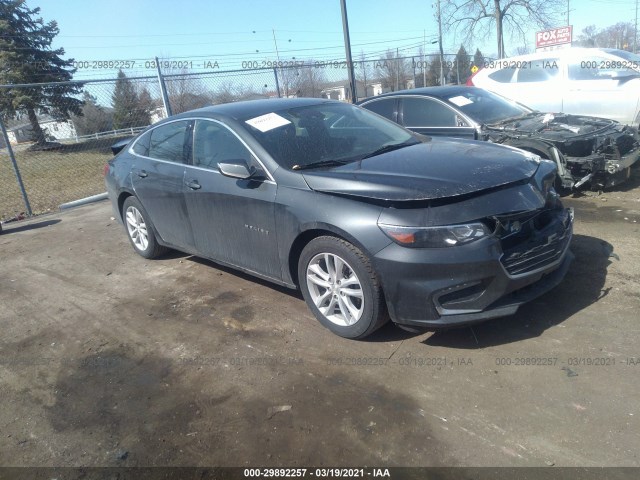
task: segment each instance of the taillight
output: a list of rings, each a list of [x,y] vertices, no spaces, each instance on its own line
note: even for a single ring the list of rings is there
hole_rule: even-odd
[[[109,172],[110,165],[108,164],[109,163],[105,164],[103,172],[104,177],[105,176],[107,176]]]
[[[475,84],[473,82],[473,78],[479,73],[481,69],[479,69],[469,77],[466,82],[466,86],[475,86]]]

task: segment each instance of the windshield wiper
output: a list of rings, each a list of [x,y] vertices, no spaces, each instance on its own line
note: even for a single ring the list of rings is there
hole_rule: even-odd
[[[421,142],[415,141],[413,142],[407,141],[397,144],[385,145],[370,153],[362,157],[361,159],[365,159],[385,153],[389,152],[409,146],[417,144]]]
[[[521,120],[534,116],[538,116],[543,112],[533,111],[535,112],[530,112],[519,115],[508,117],[502,120],[485,125],[489,127],[490,127],[504,124],[509,122]]]
[[[293,170],[301,170],[315,168],[337,166],[341,166],[350,163],[346,161],[334,160],[321,160],[323,161],[318,161],[307,164],[302,164],[304,165],[297,164],[292,167]]]

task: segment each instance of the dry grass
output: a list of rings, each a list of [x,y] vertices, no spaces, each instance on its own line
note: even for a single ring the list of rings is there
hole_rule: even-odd
[[[22,176],[33,213],[40,214],[56,210],[60,204],[104,192],[105,190],[103,175],[104,165],[112,156],[110,146],[125,137],[113,137],[96,140],[91,140],[77,144],[69,144],[58,150],[43,152],[29,152],[19,147],[15,152],[16,160]],[[0,219],[7,219],[25,211],[24,205],[10,160],[5,149],[0,149]]]

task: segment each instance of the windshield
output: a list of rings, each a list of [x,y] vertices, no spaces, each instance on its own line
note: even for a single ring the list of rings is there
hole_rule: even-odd
[[[448,101],[477,123],[486,124],[496,123],[506,119],[523,115],[533,112],[530,109],[492,93],[479,89],[470,88],[461,91],[454,96],[447,98]]]
[[[358,107],[348,104],[330,102],[282,110],[251,118],[244,119],[244,124],[249,131],[281,166],[293,170],[298,170],[312,164],[326,167],[359,160],[387,146],[417,142],[410,132],[389,121]]]

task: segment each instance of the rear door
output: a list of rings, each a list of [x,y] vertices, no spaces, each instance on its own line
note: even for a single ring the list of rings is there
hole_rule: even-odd
[[[274,215],[277,186],[265,169],[244,143],[231,130],[221,123],[213,120],[196,120],[193,135],[193,145],[192,164],[186,167],[184,192],[197,250],[204,255],[269,277],[283,278],[278,254]],[[234,163],[243,162],[255,168],[258,173],[253,178],[244,180],[221,175],[217,163]]]
[[[463,116],[452,108],[440,101],[435,99],[415,96],[405,96],[400,101],[400,124],[413,131],[424,135],[435,136],[445,136],[459,138],[474,139],[476,131]]]
[[[398,111],[398,100],[394,97],[384,97],[384,98],[372,100],[363,104],[362,107],[395,122],[399,121],[397,120]]]
[[[624,123],[631,123],[638,99],[638,92],[624,87],[638,85],[627,81],[630,76],[637,75],[636,71],[625,67],[624,61],[604,56],[595,55],[591,56],[573,59],[567,65],[568,74],[567,89],[564,101],[564,112],[576,114],[609,118]]]
[[[131,175],[134,192],[149,215],[156,230],[164,242],[179,249],[192,250],[194,243],[183,194],[183,186],[187,154],[186,143],[191,123],[187,121],[175,121],[163,124],[149,131],[139,138],[133,146],[133,158]]]
[[[517,61],[512,63],[518,67],[514,79],[514,83],[504,85],[513,90],[508,93],[497,92],[512,98],[529,107],[544,112],[563,112],[563,95],[565,87],[562,72],[562,63],[558,58],[550,56],[541,59],[526,61]]]

